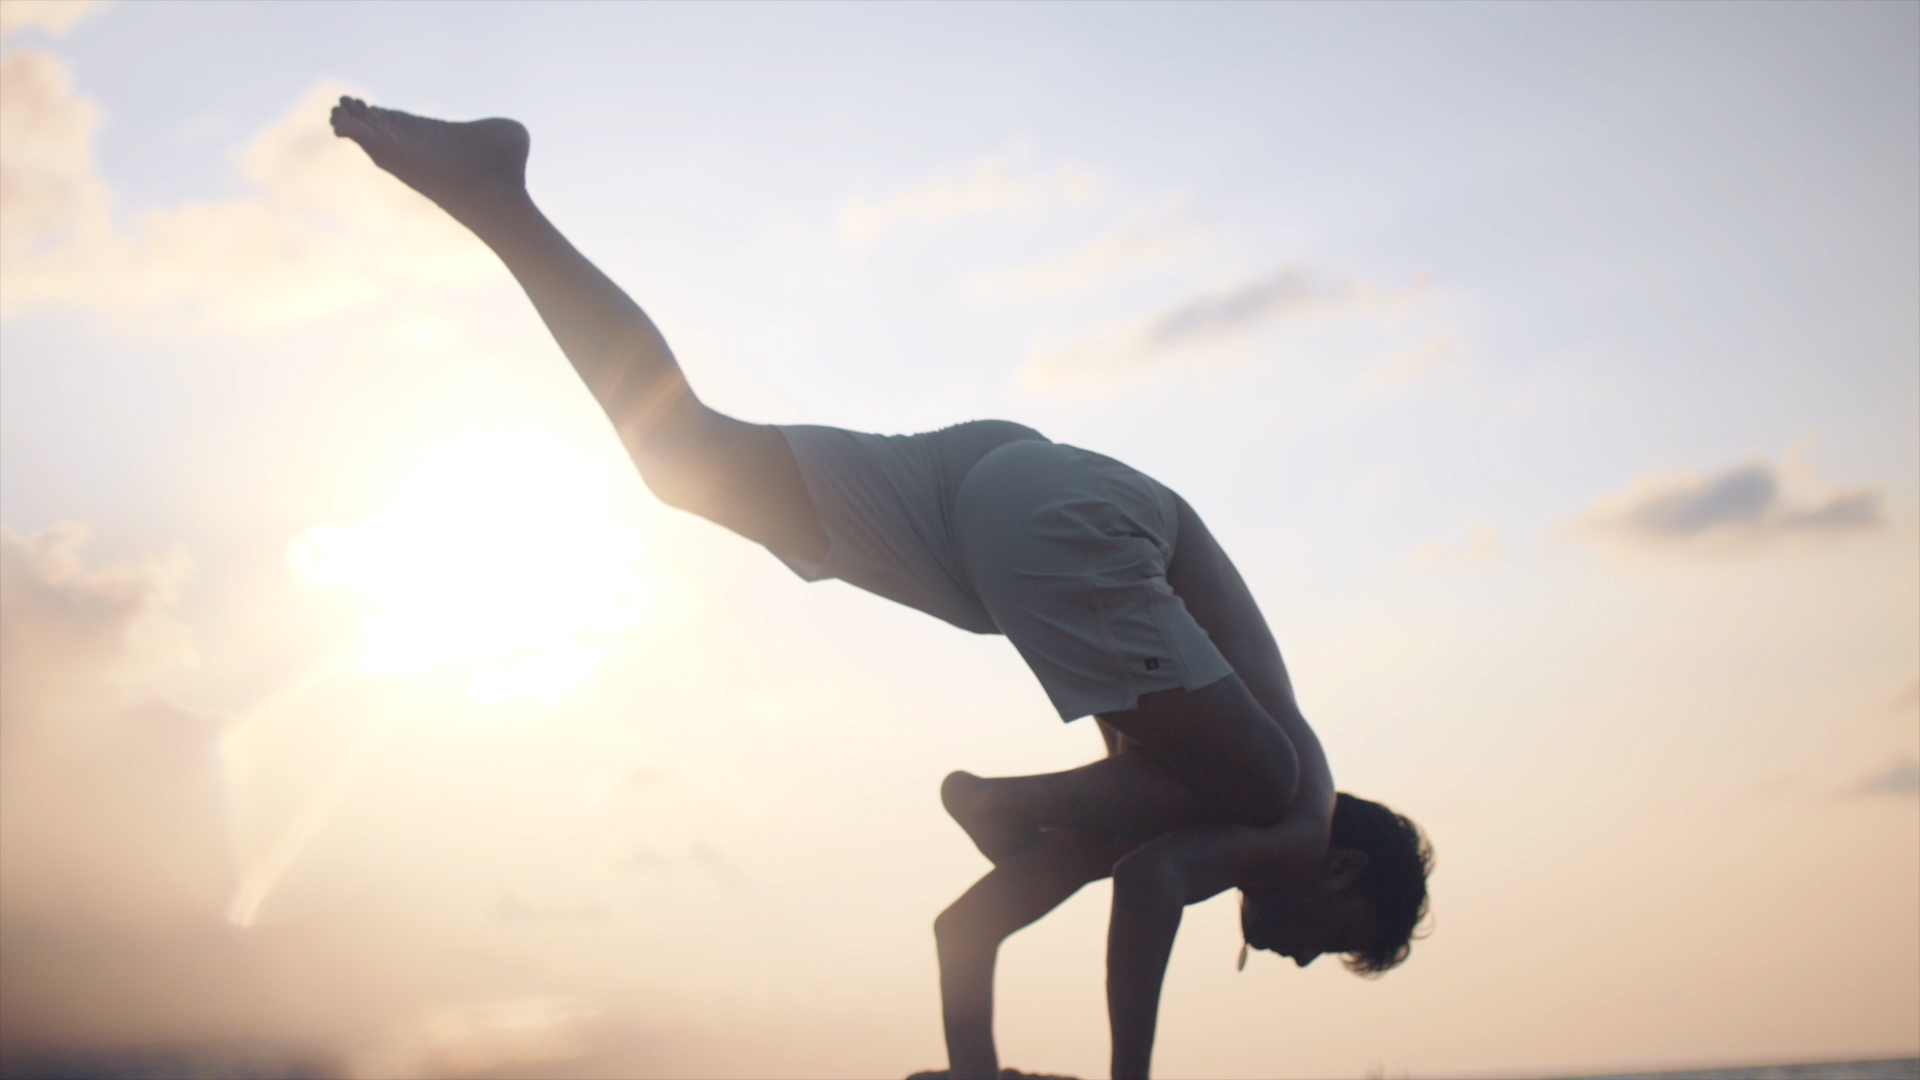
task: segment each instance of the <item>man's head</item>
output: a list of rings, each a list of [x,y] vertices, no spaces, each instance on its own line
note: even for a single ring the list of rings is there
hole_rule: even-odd
[[[1427,909],[1426,879],[1432,864],[1431,846],[1414,823],[1382,805],[1342,793],[1337,796],[1328,854],[1318,874],[1279,891],[1242,893],[1242,929],[1250,946],[1280,953],[1303,967],[1323,953],[1345,953],[1348,969],[1367,976],[1383,973],[1407,958],[1413,933]]]

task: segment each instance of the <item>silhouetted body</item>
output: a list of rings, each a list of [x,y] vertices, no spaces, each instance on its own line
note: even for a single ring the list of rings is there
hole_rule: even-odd
[[[1373,906],[1347,893],[1366,868],[1367,855],[1330,844],[1337,797],[1324,753],[1296,705],[1285,665],[1249,590],[1192,507],[1164,486],[1121,463],[1005,421],[982,421],[915,436],[884,436],[812,426],[779,427],[742,422],[703,405],[648,316],[555,230],[525,192],[526,129],[508,119],[451,124],[342,100],[332,115],[335,132],[360,144],[377,164],[439,204],[501,256],[614,426],[649,488],[661,499],[762,544],[806,578],[838,577],[976,632],[1006,634],[1029,663],[1065,721],[1096,714],[1110,749],[1107,759],[1061,775],[987,780],[956,772],[942,789],[947,807],[996,867],[936,921],[953,1075],[995,1075],[990,988],[997,944],[1090,881],[1112,874],[1116,886],[1108,954],[1114,1076],[1146,1076],[1163,973],[1184,905],[1239,886],[1250,944],[1290,954],[1303,966],[1322,952],[1354,951],[1378,933]]]

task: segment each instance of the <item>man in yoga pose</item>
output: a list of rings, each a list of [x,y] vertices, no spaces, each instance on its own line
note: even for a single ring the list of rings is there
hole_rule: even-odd
[[[1425,902],[1426,848],[1412,824],[1377,805],[1336,793],[1323,751],[1297,707],[1282,658],[1245,584],[1191,507],[1171,490],[1123,464],[1004,421],[980,421],[915,436],[879,436],[824,427],[752,425],[711,410],[696,397],[652,320],[552,227],[525,191],[528,132],[510,119],[450,124],[342,99],[331,115],[335,134],[357,142],[379,166],[433,201],[483,240],[515,275],[657,497],[762,544],[807,580],[836,577],[977,633],[1004,633],[1033,670],[1064,721],[1096,715],[1110,752],[1104,760],[1062,774],[989,780],[957,772],[943,785],[942,800],[995,868],[936,921],[949,1049],[955,1075],[993,1075],[998,1070],[990,1030],[992,964],[999,942],[1109,872],[1116,881],[1107,955],[1114,1076],[1147,1076],[1162,978],[1184,906],[1238,886],[1247,943],[1309,963],[1322,952],[1345,952],[1356,971],[1381,971],[1402,959]]]

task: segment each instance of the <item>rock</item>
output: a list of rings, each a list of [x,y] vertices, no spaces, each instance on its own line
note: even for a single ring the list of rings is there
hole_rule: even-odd
[[[999,1074],[1000,1080],[1076,1080],[1076,1078],[1053,1074],[1033,1074],[1010,1068],[1003,1068]],[[949,1080],[949,1070],[919,1072],[911,1075],[907,1080]]]

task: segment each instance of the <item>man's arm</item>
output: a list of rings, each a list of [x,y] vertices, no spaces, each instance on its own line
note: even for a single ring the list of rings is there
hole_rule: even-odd
[[[1115,1079],[1148,1077],[1164,973],[1185,907],[1253,879],[1273,880],[1280,875],[1302,872],[1325,848],[1324,828],[1310,815],[1300,815],[1264,830],[1232,825],[1210,825],[1168,833],[1128,854],[1113,866],[1114,892],[1109,931],[1107,987],[1112,1046],[1112,1074]]]
[[[1298,761],[1298,781],[1288,815],[1324,815],[1330,820],[1335,798],[1334,782],[1323,748],[1299,709],[1286,665],[1269,627],[1244,579],[1193,507],[1177,495],[1178,541],[1168,571],[1168,582],[1266,713],[1277,723],[1293,747]]]
[[[1044,916],[1088,883],[1106,877],[1123,847],[1116,841],[1058,829],[1045,830],[1039,841],[1003,861],[942,913],[934,922],[940,966],[943,1014],[952,1078],[997,1078],[1000,1070],[992,1034],[993,978],[998,947],[1008,936]]]

